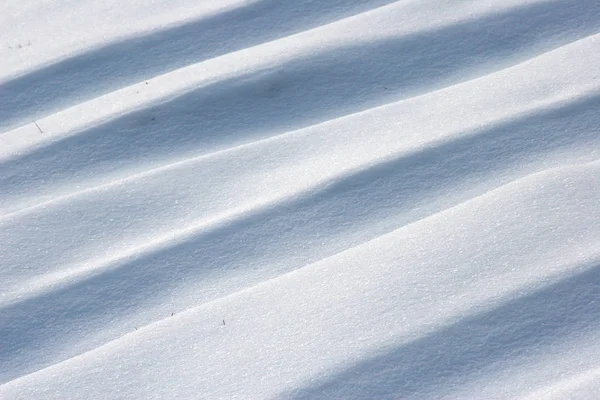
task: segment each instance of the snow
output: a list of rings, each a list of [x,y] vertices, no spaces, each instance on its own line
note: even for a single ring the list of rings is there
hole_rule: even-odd
[[[460,0],[321,0],[139,1],[122,2],[7,0],[0,4],[0,255],[0,399],[206,398],[211,399],[309,398],[496,399],[596,399],[600,393],[600,103],[600,4],[595,0]]]

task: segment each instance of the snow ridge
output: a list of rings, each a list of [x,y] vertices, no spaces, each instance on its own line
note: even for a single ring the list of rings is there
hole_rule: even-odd
[[[0,5],[0,15],[12,12],[14,30],[1,28],[0,81],[0,398],[469,398],[594,398],[598,385],[600,319],[598,314],[600,247],[600,3],[594,0],[445,1],[337,0],[191,2],[133,1],[118,12],[90,1],[49,5],[39,0]],[[78,35],[57,35],[51,44],[45,36],[59,23]],[[106,24],[86,30],[102,11]]]

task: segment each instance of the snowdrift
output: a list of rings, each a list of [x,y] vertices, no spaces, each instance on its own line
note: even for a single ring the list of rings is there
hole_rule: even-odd
[[[600,5],[596,0],[391,1],[327,0],[270,1],[266,0],[116,2],[26,0],[0,4],[0,268],[0,398],[52,399],[161,398],[401,399],[516,398],[594,399],[600,396],[600,117]]]

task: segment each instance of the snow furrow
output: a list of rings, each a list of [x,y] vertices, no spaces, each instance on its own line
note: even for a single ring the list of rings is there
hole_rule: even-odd
[[[179,254],[173,248],[221,230],[261,221],[265,226],[282,208],[291,220],[304,209],[311,209],[316,220],[328,228],[309,227],[311,232],[330,231],[333,222],[337,217],[326,204],[336,204],[345,210],[345,217],[352,216],[355,224],[363,218],[365,224],[380,225],[384,219],[389,227],[407,218],[418,218],[436,208],[445,207],[468,196],[541,168],[565,152],[572,158],[576,150],[584,160],[600,156],[598,151],[581,152],[583,147],[599,143],[595,130],[589,124],[576,127],[570,122],[574,119],[592,120],[599,103],[597,95],[569,101],[566,106],[560,102],[535,109],[517,119],[493,122],[449,141],[439,140],[425,144],[418,151],[377,154],[378,158],[362,160],[357,164],[343,164],[339,170],[332,167],[327,175],[319,172],[331,153],[301,165],[306,177],[293,169],[252,175],[252,187],[248,187],[244,173],[260,154],[284,153],[284,144],[272,141],[254,150],[245,148],[223,154],[223,158],[177,168],[167,174],[101,188],[94,192],[70,198],[62,204],[47,204],[4,222],[5,242],[17,250],[4,258],[5,265],[16,265],[30,257],[29,265],[36,264],[36,268],[25,271],[18,267],[12,275],[10,267],[5,271],[6,286],[20,287],[23,280],[29,281],[28,288],[40,287],[40,282],[56,282],[54,276],[71,281],[78,275],[85,276],[96,270],[103,270],[130,258],[170,251]],[[209,178],[215,171],[223,168],[222,163],[230,166],[230,174],[242,178],[229,195]],[[565,129],[557,129],[536,142],[523,138],[523,127],[534,123],[540,134],[549,128],[569,125],[569,135],[564,135]],[[84,215],[90,204],[102,205],[102,218],[112,221],[110,235],[98,227],[96,215]],[[48,230],[72,234],[74,239],[64,245],[46,241]],[[186,194],[173,197],[172,189],[162,195],[159,187],[174,179],[179,179],[177,192]],[[250,191],[254,187],[286,187],[285,191],[266,196]],[[484,176],[489,176],[485,187],[469,187],[468,181],[479,180]],[[56,246],[64,247],[56,256],[40,256]],[[171,205],[159,214],[151,203]],[[372,205],[368,208],[353,209],[352,204],[361,204],[367,200]],[[231,158],[240,162],[239,172],[232,168]],[[120,222],[118,215],[129,214],[130,220]],[[514,157],[513,150],[518,148],[522,152],[519,158]],[[79,259],[65,258],[68,254],[78,254]],[[273,171],[273,166],[263,164],[261,168]],[[213,197],[207,187],[216,188]],[[7,302],[10,297],[10,288],[4,298]],[[108,249],[112,255],[107,259],[104,255]],[[240,161],[249,156],[250,160],[247,164]],[[519,172],[513,168],[516,164],[521,164]],[[199,178],[204,186],[195,186]],[[235,177],[227,180],[232,187]],[[151,237],[144,233],[150,230],[154,232]],[[280,226],[288,226],[289,222],[280,222]],[[55,272],[53,266],[64,266]],[[280,155],[277,159],[293,158]]]
[[[600,8],[593,2],[577,8],[565,6],[562,1],[534,2],[517,7],[510,7],[510,3],[499,9],[478,6],[467,2],[457,10],[472,13],[461,18],[446,17],[445,24],[439,22],[439,14],[428,19],[430,27],[417,26],[410,20],[400,26],[389,24],[389,20],[403,16],[410,7],[393,4],[378,12],[372,12],[363,18],[354,17],[350,21],[309,31],[306,36],[299,35],[233,54],[203,63],[185,73],[178,72],[168,80],[184,80],[188,88],[199,84],[192,79],[217,73],[223,81],[209,87],[214,96],[206,99],[213,107],[225,97],[230,101],[227,91],[233,91],[238,96],[250,95],[256,101],[265,101],[264,97],[278,97],[278,102],[285,100],[283,106],[310,107],[311,115],[324,106],[331,106],[348,99],[353,102],[346,107],[356,110],[363,106],[361,102],[376,104],[378,98],[391,99],[413,95],[421,90],[430,90],[437,85],[464,80],[482,71],[489,72],[502,67],[531,56],[531,50],[543,52],[598,31],[600,26],[588,25],[595,28],[585,31],[575,30],[585,19],[595,21]],[[490,27],[512,23],[522,18],[530,18],[540,31],[511,29],[497,48],[488,46],[495,33]],[[338,68],[349,67],[334,76],[343,91],[334,97],[317,89],[321,86],[320,75],[329,81],[333,76],[321,72],[330,70],[332,62]],[[310,96],[306,98],[307,105],[298,104],[298,96],[289,96],[296,80]],[[353,61],[365,54],[382,62],[371,67],[356,68]],[[143,83],[123,95],[134,98],[153,93]],[[378,25],[389,25],[384,34],[366,35],[362,33]],[[238,70],[238,75],[229,79],[222,79],[225,71]],[[208,130],[201,122],[194,124],[196,131]],[[184,115],[177,115],[178,119],[190,119],[189,107]],[[196,108],[202,111],[206,106],[200,98]],[[157,80],[158,90],[164,96],[163,84]],[[295,49],[281,55],[281,47]],[[44,128],[52,133],[54,122]],[[240,75],[240,64],[244,65],[245,73]],[[424,63],[430,66],[426,72],[421,68]],[[132,100],[111,99],[112,103]],[[545,11],[551,7],[556,10],[550,14]],[[318,105],[310,95],[320,99]],[[221,119],[223,113],[213,109]],[[55,91],[50,91],[49,96],[56,97]],[[526,48],[527,53],[514,52]],[[31,88],[38,88],[36,84],[27,84]],[[544,42],[537,40],[544,33]],[[403,54],[412,54],[408,60]],[[473,75],[464,71],[473,69]],[[147,128],[154,130],[151,123]],[[239,107],[247,106],[245,101]],[[460,58],[451,55],[461,54]]]
[[[0,175],[0,182],[5,188],[4,199],[13,194],[21,208],[27,208],[32,199],[41,198],[43,202],[69,194],[60,192],[50,197],[47,193],[63,187],[79,187],[97,181],[99,186],[124,179],[118,171],[129,170],[128,174],[141,174],[145,171],[163,167],[150,160],[153,148],[157,150],[157,145],[168,148],[170,153],[181,146],[190,145],[176,135],[160,138],[160,132],[174,128],[178,132],[188,131],[187,136],[205,142],[226,140],[221,134],[214,138],[193,134],[202,127],[191,123],[188,129],[181,128],[189,117],[189,94],[182,98],[154,107],[158,110],[167,108],[169,118],[159,124],[152,109],[145,109],[79,134],[71,138],[67,137],[37,151],[3,162],[4,176]],[[592,67],[598,60],[594,54],[583,54],[586,45],[597,46],[597,34],[586,39],[531,60],[524,67],[516,65],[516,77],[520,77],[534,69],[541,77],[535,82],[524,82],[523,90],[515,90],[519,96],[535,96],[526,100],[533,103],[537,98],[552,97],[569,84],[571,93],[577,86],[579,91],[593,90],[597,81]],[[486,93],[481,93],[481,99],[488,107],[505,108],[507,113],[514,104],[492,105],[486,96],[507,88],[497,85],[498,78],[508,83],[512,78],[513,68],[447,89],[455,91],[457,96],[471,96],[467,93],[471,90],[481,91],[489,83],[484,81],[489,77],[496,86]],[[574,75],[559,75],[551,68],[539,66],[545,62],[556,63],[569,62],[574,65],[564,70]],[[444,107],[458,108],[448,100],[448,94],[435,92],[425,96]],[[227,126],[222,123],[226,116],[219,111],[214,123],[221,130],[227,130]],[[572,55],[589,58],[589,62],[576,64],[567,58]],[[178,163],[183,155],[176,154],[162,154],[165,159]],[[4,214],[19,211],[15,206],[5,205]],[[400,101],[395,112],[406,112]],[[203,115],[196,118],[202,124],[208,124]],[[218,147],[211,150],[202,150],[200,154],[208,154],[212,151],[219,151]],[[377,108],[375,112],[380,115],[390,111]],[[422,105],[419,111],[420,116],[428,112]],[[22,185],[26,181],[35,181],[35,185]],[[386,117],[392,123],[396,124],[398,119]],[[250,122],[246,118],[242,118],[244,127]],[[197,151],[187,157],[198,157]],[[12,142],[4,138],[8,147]],[[177,104],[185,105],[181,111]],[[417,104],[423,104],[423,100],[417,100]],[[415,117],[415,123],[423,123]],[[136,149],[133,153],[130,146]]]
[[[223,218],[220,226],[209,220],[206,224],[168,233],[160,239],[146,238],[148,244],[128,250],[122,255],[100,238],[96,239],[102,249],[109,249],[115,256],[107,260],[88,255],[81,249],[66,248],[61,254],[83,254],[85,262],[78,270],[47,274],[51,280],[48,284],[43,271],[66,261],[48,258],[48,266],[38,263],[39,270],[31,271],[38,277],[27,285],[31,289],[59,284],[58,288],[10,304],[10,289],[7,294],[9,305],[1,309],[4,315],[14,314],[16,309],[36,322],[29,330],[40,341],[39,335],[59,314],[65,325],[55,324],[56,332],[46,332],[47,337],[57,337],[69,325],[70,315],[91,320],[94,314],[99,314],[96,324],[102,324],[109,310],[112,319],[138,309],[149,310],[169,304],[165,297],[181,291],[184,303],[171,302],[170,308],[179,309],[190,303],[203,301],[328,256],[458,203],[479,192],[489,190],[490,186],[474,187],[467,184],[471,180],[481,180],[482,176],[493,176],[497,186],[519,173],[513,166],[527,162],[538,168],[548,163],[548,153],[555,152],[558,156],[571,146],[578,144],[575,126],[570,126],[571,137],[561,137],[559,129],[543,141],[531,142],[535,150],[545,150],[538,159],[525,151],[530,139],[520,140],[523,132],[515,127],[534,124],[541,133],[547,130],[544,120],[556,128],[560,126],[556,110],[546,111],[547,116],[536,114],[476,134],[470,139],[457,140],[384,162],[341,178],[303,196],[287,194],[288,201],[277,200],[272,204]],[[581,118],[589,121],[587,114],[596,114],[598,99],[594,97],[579,104],[571,104],[561,117],[569,123],[574,119],[573,112]],[[35,259],[41,260],[36,251],[47,252],[42,242],[32,241],[31,235],[8,231],[6,239],[26,237],[29,243],[12,243],[11,247],[23,249]],[[95,216],[91,215],[90,225],[83,225],[86,242],[93,237]],[[86,202],[80,213],[70,204],[66,210],[80,221]],[[16,282],[29,279],[20,268],[12,278]],[[62,222],[71,231],[73,224],[67,222],[68,214],[59,215],[57,222]],[[584,126],[580,134],[582,138],[598,138]],[[20,332],[4,332],[3,336],[10,337],[14,334],[24,340],[27,336]],[[514,159],[513,147],[524,151],[521,159]],[[95,312],[89,316],[80,308],[82,304]],[[24,223],[15,225],[36,229],[35,224]],[[76,348],[73,344],[62,342],[60,346]],[[260,248],[253,246],[255,241],[262,243]],[[478,172],[469,176],[465,170]],[[351,216],[352,226],[345,223]],[[11,279],[10,269],[4,273]],[[521,167],[524,174],[531,170]],[[49,223],[47,217],[38,220]],[[53,231],[61,229],[51,224]],[[69,283],[60,286],[61,279]],[[110,214],[103,214],[103,218],[110,218]],[[41,238],[48,237],[42,230]]]
[[[277,39],[322,25],[393,2],[395,0],[377,0],[366,3],[359,0],[339,0],[327,1],[305,0],[290,3],[267,0],[246,2],[218,13],[195,19],[187,17],[185,22],[169,26],[165,29],[161,26],[133,36],[121,38],[97,48],[74,54],[15,77],[0,81],[0,102],[6,103],[0,113],[0,121],[9,126],[45,117],[67,106],[88,100],[125,86],[140,82],[182,67]],[[128,69],[119,68],[127,63]],[[37,102],[31,102],[30,98],[37,98]]]
[[[330,332],[328,336],[335,330],[336,323],[341,322],[343,318],[359,319],[362,315],[352,316],[346,314],[334,316],[345,306],[349,306],[354,301],[361,301],[363,293],[369,293],[367,287],[377,286],[379,281],[391,279],[392,275],[398,275],[393,280],[399,282],[417,280],[411,284],[412,290],[405,292],[402,296],[411,296],[416,299],[425,296],[431,300],[445,297],[434,292],[441,290],[443,294],[447,287],[441,283],[445,279],[460,279],[461,275],[467,276],[476,273],[478,284],[474,286],[474,281],[465,282],[462,289],[453,291],[452,295],[453,301],[445,301],[449,314],[445,317],[441,313],[437,318],[449,318],[457,312],[456,306],[465,310],[470,309],[472,313],[479,313],[482,309],[489,309],[490,305],[496,303],[501,300],[498,310],[509,310],[513,307],[504,307],[502,298],[518,292],[519,287],[538,286],[552,275],[562,276],[566,282],[570,279],[568,275],[582,273],[586,276],[587,272],[597,270],[589,267],[600,257],[597,251],[598,239],[597,232],[588,230],[578,231],[575,224],[570,229],[563,226],[557,229],[565,215],[585,219],[590,217],[586,212],[598,202],[598,197],[582,195],[578,188],[582,185],[597,185],[600,172],[600,162],[594,162],[586,165],[555,168],[523,178],[471,200],[405,227],[328,259],[323,260],[294,272],[256,285],[252,288],[199,307],[174,318],[168,318],[160,323],[161,329],[142,329],[137,333],[125,336],[98,349],[57,365],[57,367],[77,368],[81,360],[97,360],[92,363],[102,362],[104,358],[113,354],[119,354],[119,348],[125,343],[129,346],[140,347],[143,352],[145,348],[144,344],[154,340],[169,340],[171,330],[182,324],[196,326],[195,330],[206,331],[207,335],[212,336],[217,333],[214,326],[201,326],[210,320],[212,315],[228,315],[231,319],[229,324],[246,324],[243,320],[252,319],[250,314],[243,314],[246,308],[251,309],[256,306],[251,299],[262,302],[264,297],[255,294],[276,292],[281,291],[293,296],[299,296],[303,298],[302,302],[290,303],[302,308],[305,313],[308,304],[318,304],[317,300],[325,299],[326,293],[326,286],[305,286],[312,288],[311,298],[303,293],[304,284],[297,287],[296,283],[306,281],[298,278],[304,276],[312,281],[318,281],[323,274],[331,275],[333,269],[339,270],[337,274],[338,280],[336,284],[345,289],[339,294],[340,298],[331,298],[324,302],[333,308],[324,315],[316,315],[319,320],[328,321]],[[510,248],[518,245],[518,239],[514,235],[527,235],[532,230],[544,236],[545,245],[537,249],[530,249],[529,255],[520,251],[506,259],[504,269],[488,272],[482,271],[476,272],[478,264],[487,259],[493,259],[496,255],[498,250],[491,251],[490,254],[477,254],[481,244],[499,239],[487,236],[476,239],[471,233],[472,224],[480,225],[479,216],[473,213],[477,209],[484,210],[495,223],[495,231],[497,235],[503,235],[514,238],[504,244]],[[401,257],[388,268],[371,272],[361,267],[361,253],[372,259],[374,253],[379,255],[375,258]],[[385,311],[380,316],[377,312],[364,323],[374,323],[377,319],[379,324],[383,323],[375,335],[382,338],[386,336],[386,324],[382,318],[396,326],[400,321],[391,317],[392,310],[386,308],[385,302],[381,303]],[[449,246],[438,254],[434,255],[422,253],[420,249],[427,248],[427,242],[433,242],[442,238],[447,241],[461,243],[457,249]],[[281,309],[265,308],[258,307],[265,310],[272,321],[268,322],[275,331],[289,328],[284,325],[279,325],[278,320],[279,316],[290,315],[295,311],[285,308]],[[454,224],[456,220],[462,220],[464,225],[457,227],[458,231],[451,235],[444,231],[432,235],[431,226]],[[493,212],[496,203],[505,201],[509,199],[514,203],[513,214],[507,215]],[[450,258],[455,260],[457,268],[451,277],[440,276],[437,270],[444,267],[445,261]],[[428,322],[426,318],[413,326],[423,325],[420,329],[426,329],[418,336],[429,337],[438,337],[437,332],[427,328],[433,321]],[[571,247],[563,242],[565,238],[578,238],[577,255],[571,254],[573,247],[565,253],[565,249]],[[377,248],[388,248],[389,243],[399,243],[398,236],[408,242],[392,251],[382,252],[377,252]],[[534,210],[543,214],[537,216],[534,223],[527,225],[519,223],[521,218],[526,215],[530,216]],[[508,281],[516,283],[520,282],[518,286],[510,287],[506,285],[494,285],[494,282],[507,279],[513,277]],[[399,334],[396,327],[396,341],[407,342],[402,338],[408,335],[413,337],[418,332]],[[413,272],[423,268],[422,263],[429,264],[427,276],[422,276]],[[548,206],[555,205],[561,207],[548,214],[547,209],[537,207],[542,203]],[[509,311],[503,311],[499,316],[502,320],[516,318]],[[13,385],[17,385],[23,381],[19,379],[2,386],[0,390],[8,390]],[[553,198],[555,187],[560,187],[564,195],[559,199]],[[399,386],[395,389],[412,390],[410,385],[404,389],[402,376],[396,380]],[[511,264],[518,259],[524,269],[515,269]],[[221,348],[218,346],[204,348],[204,352]],[[362,279],[355,281],[357,271],[361,271]],[[376,297],[383,300],[388,293],[380,293]],[[527,325],[531,325],[526,314],[522,321]],[[445,322],[440,320],[433,325],[447,325],[449,321]],[[439,305],[427,302],[425,307],[439,307]],[[471,238],[471,242],[465,241],[462,235],[467,235]],[[395,342],[388,337],[386,347]],[[412,312],[418,312],[419,307],[415,305],[424,303],[419,302],[412,306],[417,309]],[[418,247],[410,250],[412,243],[418,243]],[[393,289],[394,285],[387,285],[387,292]],[[41,370],[41,378],[45,379],[45,370]],[[459,259],[468,260],[466,264],[459,263]],[[43,386],[39,386],[38,390],[50,390]],[[181,343],[185,338],[178,337],[176,340]],[[374,344],[379,342],[373,338],[369,341]],[[582,282],[589,281],[589,278],[580,278]],[[24,378],[26,380],[37,375],[34,374]],[[437,282],[434,286],[429,279],[433,279]],[[410,310],[397,310],[404,314]],[[445,330],[440,327],[440,333],[444,334]],[[577,209],[576,215],[569,213]],[[504,250],[497,254],[508,254]],[[278,388],[265,388],[265,390],[274,390]],[[354,295],[347,298],[345,293]],[[241,307],[237,312],[233,312],[237,307]],[[307,310],[311,311],[313,306],[309,306]],[[277,336],[273,336],[273,340],[278,340]],[[539,264],[546,261],[548,265]],[[438,377],[432,376],[434,382]],[[218,311],[223,308],[229,311]],[[354,286],[362,286],[360,290]],[[371,274],[374,280],[368,278]],[[427,314],[421,314],[421,319]],[[52,373],[52,367],[47,370]],[[493,286],[497,288],[490,291]],[[474,301],[471,297],[478,298]],[[181,344],[176,347],[181,349]],[[172,357],[177,357],[176,352]],[[356,260],[353,264],[350,260]],[[261,323],[267,323],[265,319]],[[214,321],[218,330],[218,324]],[[368,387],[368,381],[364,384]],[[382,276],[378,275],[385,271]],[[352,263],[354,267],[349,268]],[[590,315],[589,320],[594,317]]]
[[[0,398],[295,398],[593,398],[598,385],[600,324],[598,280],[600,260],[600,2],[593,0],[401,0],[298,0],[154,1],[6,0],[0,5],[0,224]]]

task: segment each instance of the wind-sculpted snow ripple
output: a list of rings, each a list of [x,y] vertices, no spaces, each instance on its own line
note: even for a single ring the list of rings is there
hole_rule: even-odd
[[[319,51],[248,74],[243,74],[195,89],[168,101],[131,112],[34,150],[30,153],[1,164],[5,174],[0,176],[0,182],[6,194],[14,193],[21,197],[38,197],[52,190],[49,185],[81,186],[91,176],[114,175],[119,169],[132,168],[137,164],[155,166],[165,159],[173,159],[182,154],[201,154],[288,130],[296,129],[396,100],[421,94],[444,85],[479,76],[477,66],[484,63],[483,73],[490,73],[496,64],[503,68],[518,60],[522,61],[531,55],[523,56],[522,49],[548,50],[549,44],[564,44],[565,38],[572,40],[600,31],[600,6],[594,2],[579,8],[559,6],[561,2],[549,2],[522,7],[476,20],[469,20],[438,29],[376,40],[371,42]],[[501,41],[495,28],[506,30]],[[33,183],[27,188],[21,184],[24,178]],[[527,19],[530,25],[516,24],[522,19]],[[546,34],[543,41],[538,40],[542,33]],[[586,29],[577,29],[582,23]]]
[[[154,29],[139,37],[119,38],[0,83],[0,327],[0,397],[116,397],[243,398],[438,398],[486,393],[488,397],[515,397],[536,393],[573,366],[578,374],[600,366],[600,353],[591,346],[600,332],[595,308],[600,235],[597,209],[600,177],[600,3],[593,1],[542,0],[475,2],[312,0],[289,2],[255,0],[240,3],[216,14]],[[525,370],[522,386],[499,386]],[[551,355],[577,348],[567,364]],[[586,348],[588,365],[576,358]],[[155,379],[164,372],[174,384]]]

